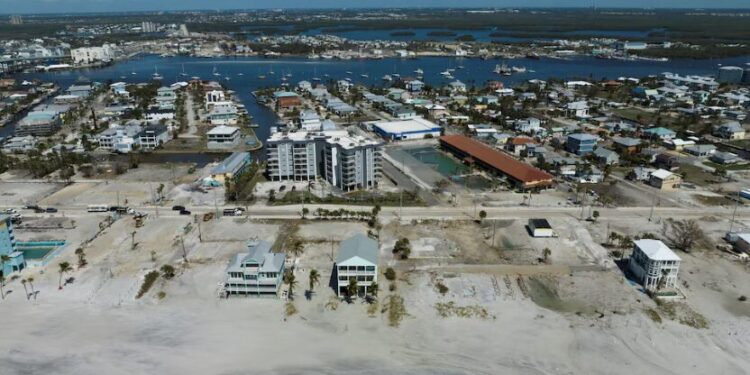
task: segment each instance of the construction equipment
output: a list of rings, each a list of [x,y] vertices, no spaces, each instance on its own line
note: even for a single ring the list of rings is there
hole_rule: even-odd
[[[203,216],[203,221],[206,222],[211,220],[214,219],[215,215],[213,212],[209,212],[211,213],[205,213]]]

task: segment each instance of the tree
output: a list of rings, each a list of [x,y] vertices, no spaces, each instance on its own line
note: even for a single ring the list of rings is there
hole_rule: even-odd
[[[664,223],[663,230],[664,235],[672,245],[686,252],[690,251],[697,241],[703,237],[703,233],[696,220],[692,219],[678,220],[669,219]]]
[[[350,279],[349,277],[349,282],[347,288],[347,295],[349,299],[353,298],[354,297],[358,294],[358,283],[355,277],[351,277]]]
[[[5,269],[5,264],[11,260],[10,256],[6,254],[2,254],[4,255],[0,255],[0,273],[1,271],[4,275]]]
[[[29,295],[27,287],[27,281],[26,279],[22,279],[21,282],[22,286],[24,287],[25,293],[27,300],[29,300]]]
[[[481,223],[487,216],[487,212],[483,210],[482,209],[479,213],[479,222]]]
[[[295,258],[302,254],[304,250],[304,244],[299,240],[295,240],[292,244],[289,250],[294,256]]]
[[[401,259],[408,259],[411,251],[410,243],[407,238],[402,238],[397,240],[395,244],[394,248],[392,252],[399,255]]]
[[[175,269],[172,265],[166,264],[160,268],[161,273],[162,271],[162,276],[166,279],[172,279],[175,275],[176,270]]]
[[[667,269],[661,269],[661,274],[658,282],[656,287],[657,291],[661,291],[666,287],[667,279],[667,278],[669,274],[669,270]]]
[[[302,220],[303,218],[304,220],[309,213],[310,212],[308,208],[306,206],[304,209],[303,207],[301,212],[302,216]]]
[[[600,212],[598,210],[594,210],[596,211],[593,211],[592,215],[595,222],[600,216]]]
[[[63,274],[71,271],[72,270],[69,262],[61,262],[59,265],[59,283],[58,288],[62,290],[62,280]]]
[[[293,300],[293,295],[294,288],[299,284],[296,280],[296,278],[292,272],[287,272],[287,273],[284,278],[284,282],[288,285],[288,297]]]
[[[31,291],[31,295],[35,296],[35,300],[36,299],[36,295],[35,290],[33,283],[35,281],[33,277],[28,277],[26,280],[30,287]]]
[[[3,289],[5,285],[5,276],[1,274],[0,275],[0,296],[4,301],[5,296],[4,289]],[[24,287],[25,289],[25,284]]]
[[[367,289],[369,295],[371,299],[372,300],[376,300],[379,290],[379,286],[377,282],[372,282],[370,286]]]
[[[316,269],[312,269],[309,274],[309,292],[312,293],[315,285],[319,284],[320,275],[318,271]]]
[[[542,256],[544,263],[548,263],[549,259],[549,258],[551,255],[551,250],[548,248],[544,248],[542,252]]]
[[[388,281],[394,281],[396,278],[396,271],[391,267],[387,267],[384,273],[384,275]]]
[[[77,248],[75,251],[76,256],[77,254],[78,260],[78,267],[79,269],[85,267],[87,264],[87,262],[83,248]]]

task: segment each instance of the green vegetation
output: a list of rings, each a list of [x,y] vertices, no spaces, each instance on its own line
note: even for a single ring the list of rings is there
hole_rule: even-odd
[[[160,273],[154,270],[155,271],[151,271],[145,275],[144,280],[135,298],[138,299],[147,293],[159,277]]]
[[[405,305],[403,297],[396,294],[391,294],[386,297],[383,310],[387,315],[389,326],[394,327],[398,327],[402,321],[408,314]]]
[[[396,271],[391,267],[387,267],[384,273],[384,275],[388,281],[395,281],[396,279]]]
[[[440,302],[436,303],[435,307],[439,316],[445,318],[451,317],[472,318],[476,317],[484,320],[495,317],[489,314],[487,310],[479,305],[461,306],[456,305],[454,301],[452,301],[445,303]]]
[[[399,206],[402,202],[400,193],[392,192],[357,191],[348,193],[341,197],[330,195],[321,198],[307,191],[302,191],[295,190],[287,192],[282,198],[276,197],[272,203],[275,205],[282,205],[299,204],[304,201],[304,203],[325,204],[362,205]],[[424,202],[415,191],[405,191],[403,194],[403,206],[425,206]]]
[[[401,238],[396,241],[395,245],[392,251],[394,255],[398,256],[402,259],[408,259],[411,253],[411,249],[410,242],[407,238]]]

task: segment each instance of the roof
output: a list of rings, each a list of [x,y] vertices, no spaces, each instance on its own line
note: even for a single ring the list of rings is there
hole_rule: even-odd
[[[645,133],[659,135],[664,135],[675,134],[675,132],[669,129],[662,127],[653,127],[655,128],[651,128],[644,130]]]
[[[336,264],[340,265],[349,261],[355,258],[359,258],[373,265],[378,265],[378,245],[376,241],[362,234],[357,234],[341,242],[339,252],[336,260]]]
[[[641,142],[639,139],[626,137],[618,137],[613,139],[613,142],[620,145],[627,147],[632,147],[637,146],[641,144]]]
[[[680,257],[676,255],[673,251],[660,240],[646,239],[642,239],[634,241],[635,246],[639,249],[651,260],[664,261],[681,261]]]
[[[215,127],[206,133],[208,135],[229,135],[233,134],[238,131],[239,131],[239,127],[226,126],[223,125]]]
[[[234,256],[228,267],[228,270],[241,270],[241,264],[247,261],[252,260],[256,261],[259,265],[259,272],[279,272],[283,265],[285,258],[285,253],[275,253],[271,252],[271,243],[261,240],[262,241],[248,243],[248,252],[239,253]]]
[[[246,160],[250,157],[248,152],[235,152],[227,158],[220,164],[212,169],[211,172],[213,174],[218,174],[233,173],[235,172],[244,165]]]
[[[508,176],[525,184],[533,183],[537,183],[541,181],[548,181],[551,183],[553,176],[543,171],[525,163],[519,161],[506,154],[493,149],[490,147],[472,139],[461,135],[448,135],[440,137],[440,142],[448,145],[461,151]]]
[[[421,132],[438,132],[442,130],[440,126],[420,117],[417,117],[405,120],[378,122],[373,123],[374,126],[387,133],[393,134],[397,134]]]
[[[601,147],[594,150],[594,155],[604,158],[615,157],[619,157],[619,155],[615,152],[614,151],[603,148],[602,149]]]
[[[548,220],[541,218],[531,218],[533,219],[529,219],[530,225],[531,224],[537,229],[550,229],[552,228],[548,221]]]
[[[664,180],[674,175],[675,174],[671,172],[663,169],[659,169],[651,173],[651,176]]]
[[[598,137],[585,133],[577,133],[568,135],[569,140],[570,139],[574,139],[580,141],[597,141]]]

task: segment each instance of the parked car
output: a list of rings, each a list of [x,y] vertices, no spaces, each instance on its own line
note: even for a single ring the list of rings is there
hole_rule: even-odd
[[[24,206],[24,209],[28,209],[33,210],[39,209],[39,207],[38,205],[34,205],[28,204]]]
[[[181,215],[191,215],[191,212],[188,210],[182,210],[178,213]]]
[[[18,210],[10,208],[3,211],[5,212],[3,213],[8,214],[16,214]]]
[[[177,206],[173,206],[172,209],[174,211],[184,211],[185,209],[185,207],[180,205],[175,205]]]
[[[57,213],[58,211],[58,209],[51,207],[47,207],[49,208],[46,208],[45,212],[48,213]]]

